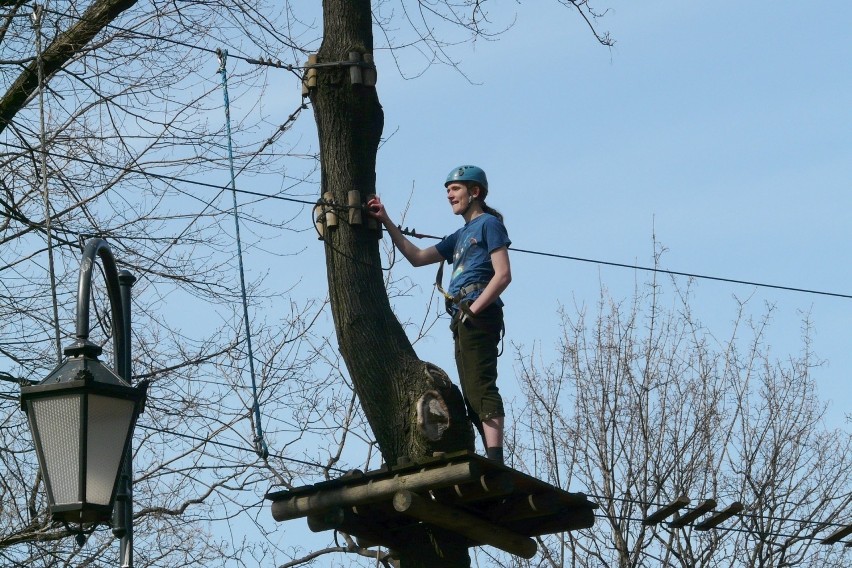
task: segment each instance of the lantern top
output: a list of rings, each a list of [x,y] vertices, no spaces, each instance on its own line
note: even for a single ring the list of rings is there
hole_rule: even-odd
[[[44,386],[76,381],[84,381],[87,385],[93,382],[126,387],[131,385],[120,377],[112,370],[101,362],[98,357],[103,352],[101,347],[86,340],[78,340],[73,344],[66,347],[63,351],[67,358],[48,375],[39,385]]]
[[[28,412],[26,401],[33,397],[54,396],[66,391],[83,389],[90,392],[98,392],[122,398],[127,398],[140,401],[140,413],[144,407],[148,382],[143,380],[136,389],[97,358],[103,352],[101,347],[86,340],[78,339],[75,343],[63,349],[67,359],[60,364],[42,381],[34,385],[21,388],[21,409]]]

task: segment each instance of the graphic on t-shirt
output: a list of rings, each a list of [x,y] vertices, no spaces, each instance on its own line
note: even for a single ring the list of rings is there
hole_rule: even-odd
[[[463,260],[466,256],[468,251],[471,246],[475,246],[477,242],[476,238],[472,237],[462,243],[461,247],[458,247],[454,256],[453,264],[455,268],[452,274],[451,281],[462,274],[465,268]]]

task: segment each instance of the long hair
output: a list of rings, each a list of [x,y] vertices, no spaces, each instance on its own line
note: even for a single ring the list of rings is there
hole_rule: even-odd
[[[492,215],[502,222],[504,222],[504,217],[500,212],[486,204],[485,200],[488,190],[475,182],[467,182],[468,192],[475,186],[480,187],[480,196],[477,198],[483,211]]]

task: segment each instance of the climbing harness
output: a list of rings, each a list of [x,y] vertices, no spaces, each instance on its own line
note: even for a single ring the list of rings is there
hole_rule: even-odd
[[[457,316],[453,312],[453,305],[455,305],[461,315],[459,317],[462,324],[468,322],[481,329],[485,328],[470,310],[470,304],[463,301],[466,296],[473,292],[484,289],[487,285],[483,283],[473,283],[462,287],[455,296],[448,293],[442,286],[444,263],[443,258],[439,263],[438,270],[436,276],[435,286],[445,299],[445,306],[447,313],[455,317]],[[502,355],[505,333],[505,322],[502,322],[499,334],[500,348],[498,352],[498,357]]]
[[[440,260],[438,270],[436,276],[435,286],[445,299],[445,308],[449,314],[453,315],[453,304],[462,312],[462,322],[468,321],[475,322],[475,315],[469,310],[469,305],[462,302],[465,297],[472,292],[485,288],[486,284],[476,283],[461,288],[458,293],[454,296],[450,294],[444,289],[442,285],[444,265],[444,261]]]

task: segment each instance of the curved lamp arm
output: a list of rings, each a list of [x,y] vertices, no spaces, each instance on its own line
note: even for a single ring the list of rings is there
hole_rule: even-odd
[[[96,256],[100,257],[104,272],[112,320],[114,353],[118,362],[123,359],[126,344],[124,318],[118,273],[114,257],[108,244],[105,240],[98,238],[89,239],[85,246],[81,263],[78,283],[77,304],[76,335],[78,344],[87,342],[90,330],[89,319],[89,309],[93,268]]]

